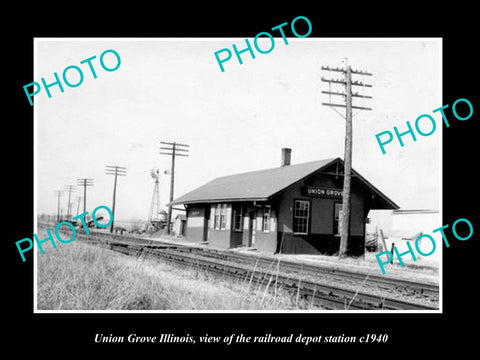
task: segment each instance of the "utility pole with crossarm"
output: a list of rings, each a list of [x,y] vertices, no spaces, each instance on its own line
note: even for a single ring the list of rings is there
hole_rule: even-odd
[[[110,233],[112,233],[114,228],[115,210],[116,189],[117,181],[117,177],[120,176],[126,176],[126,167],[117,166],[117,165],[112,166],[107,164],[106,169],[106,174],[115,176],[114,181],[113,197],[112,212],[112,218],[110,230]]]
[[[93,186],[93,179],[87,178],[80,178],[82,179],[77,179],[77,186],[82,186],[84,187],[83,206],[83,211],[85,214],[86,210],[86,190],[87,186]]]
[[[350,215],[351,181],[352,155],[352,142],[353,132],[352,125],[353,109],[364,110],[372,110],[372,108],[363,106],[353,105],[353,98],[371,99],[373,97],[356,92],[352,92],[352,86],[357,86],[362,87],[363,91],[366,87],[372,87],[372,85],[357,81],[352,81],[352,74],[367,76],[373,75],[365,71],[352,70],[345,58],[345,68],[333,68],[326,66],[320,67],[324,70],[331,72],[338,72],[344,75],[343,79],[335,79],[322,77],[321,81],[329,84],[329,90],[321,92],[329,95],[329,103],[323,102],[322,105],[330,106],[334,110],[342,117],[346,120],[345,150],[344,157],[344,176],[343,193],[342,208],[340,220],[340,237],[339,258],[342,258],[346,256],[349,235]],[[332,103],[332,95],[343,98],[345,103]],[[344,91],[332,91],[332,86],[343,86]],[[335,107],[346,108],[345,117]]]
[[[57,197],[57,213],[56,220],[57,218],[57,223],[61,222],[60,207],[60,199],[62,194],[62,190],[55,190],[55,194]]]
[[[65,191],[68,191],[68,198],[67,209],[66,220],[69,221],[71,220],[71,193],[76,191],[74,185],[65,185]]]
[[[171,170],[170,174],[171,178],[170,187],[170,194],[168,210],[167,221],[167,234],[170,234],[171,230],[172,205],[171,203],[174,197],[174,187],[175,165],[175,156],[181,156],[188,157],[189,145],[185,144],[182,144],[174,142],[160,142],[160,143],[167,146],[160,147],[160,154],[165,155],[171,155]]]

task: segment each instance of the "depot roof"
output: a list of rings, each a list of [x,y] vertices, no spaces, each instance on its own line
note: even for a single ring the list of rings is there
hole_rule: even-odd
[[[291,165],[256,171],[248,172],[217,178],[194,190],[174,200],[171,205],[183,204],[204,203],[232,202],[243,201],[267,201],[295,183],[300,181],[307,177],[332,165],[337,162],[343,166],[343,161],[339,158],[332,158],[299,164]],[[398,209],[399,207],[354,170],[352,168],[352,175],[381,199],[381,205],[375,208],[388,209]]]

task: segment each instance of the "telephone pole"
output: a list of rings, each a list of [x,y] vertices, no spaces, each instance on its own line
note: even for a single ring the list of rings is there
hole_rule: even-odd
[[[106,174],[115,176],[114,181],[113,197],[112,212],[112,220],[110,229],[110,233],[112,233],[114,228],[115,210],[116,187],[117,183],[117,177],[120,176],[126,176],[126,167],[123,167],[115,165],[113,166],[107,165],[106,168]]]
[[[82,198],[83,197],[79,196],[77,198],[77,216],[79,213],[80,202]]]
[[[371,96],[364,95],[364,91],[365,87],[372,87],[372,85],[357,81],[352,81],[352,74],[367,76],[373,75],[365,71],[352,70],[346,58],[344,68],[333,68],[326,66],[321,66],[322,70],[326,70],[330,72],[339,72],[344,75],[344,79],[335,79],[322,77],[320,81],[329,83],[329,90],[321,92],[329,95],[329,102],[321,104],[330,107],[346,120],[345,150],[344,157],[344,178],[343,191],[342,208],[340,221],[341,225],[340,230],[341,239],[340,237],[339,258],[343,258],[346,256],[349,234],[350,218],[351,184],[352,152],[353,130],[352,125],[353,109],[364,110],[372,110],[372,108],[363,106],[353,105],[353,98],[371,99]],[[331,103],[332,95],[341,97],[345,100],[345,104],[339,103]],[[362,86],[362,95],[357,92],[352,92],[352,86]],[[332,91],[332,84],[335,86],[342,85],[345,91]],[[345,116],[335,109],[338,107],[346,108]]]
[[[170,194],[168,210],[167,221],[167,234],[170,234],[171,230],[170,229],[171,225],[172,207],[171,203],[174,197],[174,186],[175,164],[175,156],[181,156],[188,157],[188,153],[189,149],[185,149],[190,146],[186,144],[182,144],[174,142],[165,142],[161,141],[160,143],[168,146],[160,147],[160,154],[167,155],[171,155],[171,169],[170,176],[171,174],[170,189]]]
[[[86,190],[87,186],[93,186],[93,179],[87,178],[80,178],[82,179],[77,179],[77,186],[82,186],[84,187],[83,204],[83,213],[87,212],[86,211]]]
[[[69,194],[68,196],[67,213],[66,218],[68,222],[71,218],[71,193],[75,191],[74,186],[75,185],[65,185],[65,190],[67,190]]]
[[[57,222],[58,224],[61,220],[60,211],[60,198],[62,194],[62,191],[60,190],[55,190],[55,194],[57,197]]]

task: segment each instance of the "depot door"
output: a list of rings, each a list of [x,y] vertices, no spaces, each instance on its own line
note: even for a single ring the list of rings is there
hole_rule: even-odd
[[[205,210],[204,220],[203,229],[203,239],[201,239],[205,242],[208,241],[209,228],[210,212],[210,207],[206,205]]]

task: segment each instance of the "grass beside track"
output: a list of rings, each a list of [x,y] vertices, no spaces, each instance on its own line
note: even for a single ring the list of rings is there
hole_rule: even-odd
[[[271,286],[267,289],[268,284],[248,284],[248,281],[235,281],[206,273],[198,269],[181,267],[155,260],[132,257],[78,241],[74,241],[42,254],[37,251],[37,310],[298,310],[320,310],[318,306],[300,299],[284,290],[271,291]]]

